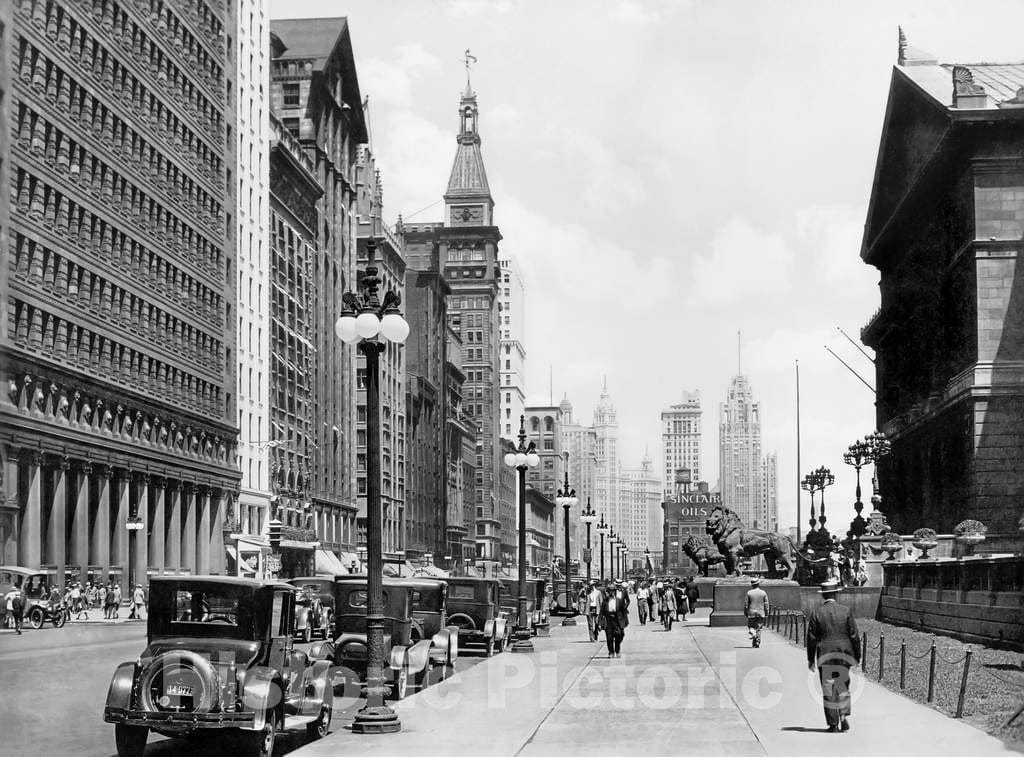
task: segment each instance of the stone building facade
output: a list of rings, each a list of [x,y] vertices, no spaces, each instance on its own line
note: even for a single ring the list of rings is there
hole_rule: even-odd
[[[963,518],[979,519],[990,528],[989,546],[997,549],[998,535],[1017,540],[1024,490],[1024,193],[1024,64],[940,64],[937,59],[908,45],[901,32],[898,62],[893,71],[860,257],[880,271],[881,307],[861,331],[862,340],[876,351],[877,426],[892,441],[892,453],[878,468],[884,512],[899,533],[926,526],[947,533]]]
[[[737,374],[731,381],[726,401],[719,404],[719,485],[724,506],[736,512],[743,524],[750,528],[765,529],[766,525],[762,516],[762,491],[761,422],[760,403],[755,401],[752,388],[746,376]]]
[[[559,490],[563,487],[566,469],[565,451],[562,446],[563,441],[561,408],[557,405],[543,406],[527,406],[525,411],[527,442],[534,442],[540,459],[539,465],[527,471],[527,484],[553,503]],[[553,526],[554,553],[560,555],[564,553],[565,526],[563,508],[558,506]],[[578,512],[570,512],[570,528],[574,521],[578,520]],[[571,481],[570,486],[575,488]]]
[[[315,180],[325,190],[317,204],[316,248],[311,279],[314,283],[310,324],[316,358],[312,373],[312,420],[315,443],[310,461],[311,473],[307,485],[312,508],[340,526],[337,542],[354,550],[358,515],[356,464],[356,348],[341,342],[334,334],[334,324],[340,313],[342,293],[357,290],[356,263],[356,165],[359,146],[369,142],[348,25],[345,18],[274,20],[271,24],[271,110],[298,140],[315,166]]]
[[[200,0],[105,0],[96,3],[20,0],[0,6],[4,32],[5,127],[2,160],[11,204],[0,223],[5,232],[5,264],[0,271],[5,326],[0,332],[0,363],[6,390],[0,398],[0,455],[3,459],[3,494],[0,504],[0,559],[3,563],[53,567],[59,579],[143,581],[148,572],[225,572],[225,524],[232,521],[239,476],[235,463],[237,362],[234,355],[236,306],[234,103],[234,6]]]
[[[675,495],[677,482],[676,478],[677,472],[684,469],[689,470],[691,483],[703,480],[702,455],[702,414],[700,391],[684,391],[680,402],[661,411],[662,441],[662,466],[664,497],[669,497]]]
[[[513,440],[518,432],[518,420],[525,410],[525,372],[526,355],[524,331],[525,321],[525,286],[518,266],[513,258],[505,255],[498,260],[501,273],[499,284],[500,333],[499,346],[499,381],[500,385],[499,402],[500,423],[499,436]]]
[[[562,449],[569,454],[567,459],[570,487],[576,490],[579,503],[573,510],[573,515],[570,519],[570,559],[578,559],[583,563],[583,550],[586,546],[585,526],[579,521],[579,516],[586,507],[589,497],[593,508],[593,501],[598,460],[597,455],[597,435],[592,427],[586,427],[576,422],[573,413],[573,406],[566,395],[559,406],[562,420]]]

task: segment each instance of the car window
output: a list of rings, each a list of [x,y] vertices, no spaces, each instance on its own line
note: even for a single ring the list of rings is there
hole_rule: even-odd
[[[289,632],[285,610],[286,604],[286,596],[284,592],[275,592],[273,600],[272,627],[277,629],[277,635],[287,635]]]
[[[475,587],[471,586],[449,585],[449,599],[458,599],[469,600],[474,598],[475,594]]]
[[[220,590],[215,588],[190,591],[178,588],[174,593],[174,603],[175,611],[172,623],[207,623],[223,625],[234,625],[238,623],[239,611],[239,597],[237,592]]]
[[[353,608],[363,609],[367,607],[368,597],[368,593],[365,589],[349,592],[348,602],[349,606]],[[383,590],[382,594],[384,607],[388,606],[388,592]]]
[[[411,605],[413,609],[425,609],[421,600],[421,592],[413,590],[412,596]]]

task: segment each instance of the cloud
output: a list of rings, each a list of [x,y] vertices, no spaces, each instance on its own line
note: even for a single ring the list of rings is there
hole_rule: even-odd
[[[662,15],[653,3],[641,3],[634,0],[626,0],[616,5],[609,14],[610,19],[623,23],[635,25],[646,25],[660,20]]]
[[[720,306],[769,299],[788,292],[793,284],[794,254],[785,241],[778,235],[754,228],[745,220],[734,218],[715,234],[710,243],[710,251],[694,260],[692,279],[703,303]]]
[[[406,107],[410,107],[417,82],[424,79],[427,74],[432,74],[441,69],[439,58],[428,52],[419,42],[397,46],[394,50],[394,54],[385,59],[372,57],[360,60],[359,71],[360,83],[363,93],[370,96],[371,107],[377,102]]]

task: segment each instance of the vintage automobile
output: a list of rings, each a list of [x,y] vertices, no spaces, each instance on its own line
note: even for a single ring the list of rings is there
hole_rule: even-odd
[[[447,607],[449,623],[457,627],[460,648],[473,648],[482,649],[488,657],[497,652],[503,651],[509,639],[510,627],[507,619],[501,615],[500,602],[501,583],[495,579],[468,577],[452,577],[445,579],[448,585]]]
[[[431,639],[412,640],[414,587],[391,580],[385,580],[383,590],[385,626],[384,633],[385,657],[387,661],[385,675],[390,684],[391,698],[398,700],[403,699],[409,691],[426,685],[432,668]],[[314,645],[314,655],[330,658],[336,665],[365,682],[368,656],[367,637],[367,609],[368,591],[365,577],[338,576],[334,582],[335,609],[334,642]]]
[[[548,636],[550,632],[548,612],[550,599],[547,593],[547,578],[528,578],[526,584],[527,610],[531,625],[531,636]],[[500,604],[507,617],[514,626],[518,621],[518,607],[519,587],[518,578],[499,578],[502,588]]]
[[[403,577],[399,578],[386,579],[386,583],[403,584],[413,588],[412,609],[413,619],[412,636],[413,642],[423,639],[431,639],[431,659],[434,664],[443,665],[450,669],[454,667],[458,656],[459,644],[458,626],[449,624],[447,614],[448,578],[442,579],[422,577]]]
[[[323,576],[290,578],[288,582],[297,588],[294,633],[305,642],[310,642],[315,634],[319,634],[325,640],[332,638],[331,634],[334,612],[333,577]]]
[[[585,583],[584,579],[578,578],[572,578],[570,584],[570,592],[567,598],[566,596],[564,579],[560,579],[555,582],[553,589],[553,593],[550,611],[550,615],[565,615],[574,616],[578,614],[577,603],[577,599]]]
[[[49,599],[51,588],[57,584],[56,569],[35,569],[10,565],[0,565],[0,597],[5,596],[12,587],[17,587],[21,590],[25,605],[23,610],[25,619],[35,628],[41,628],[44,621],[51,620],[56,627],[63,626],[67,614],[57,611],[60,605],[52,606]]]
[[[312,658],[293,647],[292,630],[295,592],[290,584],[220,576],[151,576],[146,648],[137,661],[121,663],[114,674],[104,708],[104,721],[115,724],[115,743],[119,757],[143,754],[149,731],[172,737],[194,735],[209,729],[233,729],[245,744],[244,752],[265,757],[271,756],[278,731],[305,728],[310,738],[320,738],[329,731],[333,701],[329,660]]]

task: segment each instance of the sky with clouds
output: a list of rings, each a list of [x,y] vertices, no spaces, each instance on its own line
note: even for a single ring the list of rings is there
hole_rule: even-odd
[[[369,97],[373,146],[382,175],[387,219],[437,220],[454,153],[466,47],[478,58],[471,77],[479,100],[482,147],[504,251],[522,266],[527,288],[528,394],[546,403],[552,370],[555,400],[568,393],[578,417],[589,423],[604,375],[619,416],[619,454],[625,464],[638,464],[646,448],[660,468],[659,412],[689,390],[701,390],[704,410],[704,471],[712,486],[717,482],[718,407],[737,368],[737,330],[743,333],[742,367],[762,405],[764,451],[778,451],[780,525],[794,525],[797,482],[794,364],[800,362],[803,471],[826,464],[838,477],[827,495],[831,525],[852,518],[854,475],[840,457],[848,444],[874,428],[873,394],[824,349],[826,343],[873,384],[873,366],[835,330],[838,324],[854,338],[878,305],[877,272],[858,259],[900,23],[910,43],[946,62],[1021,61],[1020,30],[1024,7],[1020,2],[817,2],[566,0],[551,2],[499,0],[271,0],[271,18],[348,16],[362,92]]]

